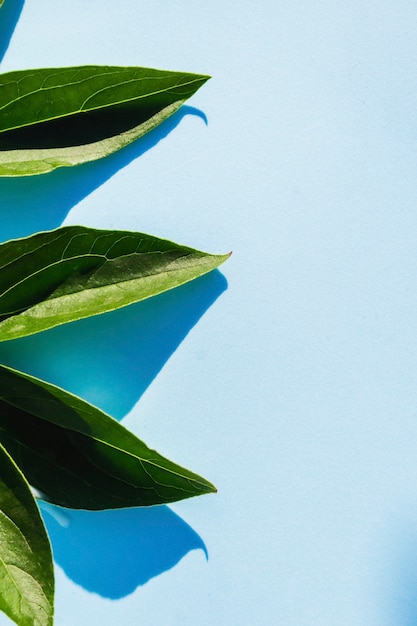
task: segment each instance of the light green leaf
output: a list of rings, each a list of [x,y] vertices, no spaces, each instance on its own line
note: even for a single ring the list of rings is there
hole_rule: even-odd
[[[74,508],[97,509],[161,504],[216,491],[215,487],[205,479],[175,464],[149,448],[115,420],[87,402],[55,386],[23,373],[0,365],[0,440],[21,468],[31,485],[45,494],[46,498],[58,505]]]
[[[150,131],[171,115],[208,80],[209,76],[136,67],[82,66],[81,67],[38,69],[12,72],[0,75],[0,176],[20,176],[45,173],[59,167],[76,165],[97,159],[115,152]]]
[[[113,310],[150,297],[185,283],[212,270],[225,261],[228,255],[212,255],[144,234],[125,231],[111,231],[91,229],[79,226],[71,226],[36,234],[26,238],[10,241],[0,245],[0,341],[16,338],[35,333],[68,322]]]
[[[35,500],[24,477],[2,445],[0,443],[0,609],[20,626],[53,626],[53,610],[54,576],[52,558],[48,537]]]

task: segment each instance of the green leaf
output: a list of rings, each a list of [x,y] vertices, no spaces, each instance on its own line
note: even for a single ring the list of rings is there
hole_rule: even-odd
[[[230,255],[212,255],[144,234],[125,231],[111,231],[91,229],[79,226],[69,226],[0,244],[0,342],[32,334],[68,322],[113,310],[150,297],[185,283],[218,267]]]
[[[0,365],[0,440],[21,468],[31,485],[56,504],[72,508],[95,509],[143,506],[167,503],[202,494],[216,491],[215,487],[205,479],[175,464],[149,448],[115,420],[87,402],[55,386],[23,373]]]
[[[83,66],[79,67],[40,69],[17,71],[0,75],[0,176],[20,176],[46,173],[58,167],[76,165],[97,159],[115,152],[153,129],[171,115],[208,80],[209,76],[136,67]]]
[[[38,507],[25,479],[5,449],[0,444],[0,609],[20,626],[52,626],[53,616],[54,574],[50,545]]]

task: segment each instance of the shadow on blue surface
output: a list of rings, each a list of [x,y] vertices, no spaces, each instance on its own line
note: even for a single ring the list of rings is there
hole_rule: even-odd
[[[120,420],[134,405],[190,330],[227,287],[227,281],[219,271],[215,270],[207,275],[160,295],[117,311],[75,322],[32,336],[0,344],[0,362],[40,377],[61,386],[100,407]]]
[[[120,419],[135,403],[191,328],[220,294],[227,288],[227,281],[217,270],[181,287],[118,311],[73,323],[31,337],[0,344],[0,361],[58,383],[101,406]],[[208,557],[204,542],[193,529],[166,506],[103,511],[84,511],[63,509],[42,501],[40,505],[53,548],[55,562],[60,565],[69,578],[86,589],[111,599],[118,599],[129,594],[152,578],[173,567],[191,550],[201,549]]]
[[[122,418],[133,406],[189,331],[227,286],[227,282],[217,270],[203,277],[159,296],[114,312],[62,326],[40,334],[0,345],[0,361],[54,382],[98,405],[118,419]],[[55,560],[72,580],[86,589],[112,599],[124,597],[152,578],[173,567],[191,550],[200,549],[208,556],[204,543],[194,530],[166,506],[103,511],[83,511],[62,509],[47,503],[39,502],[53,547]],[[61,224],[72,207],[116,173],[120,169],[153,147],[173,130],[185,115],[195,115],[207,121],[202,111],[184,105],[177,113],[147,135],[117,153],[98,161],[72,168],[62,168],[48,175],[0,179],[0,240],[25,236],[37,231],[55,228]],[[0,58],[4,55],[25,0],[6,0],[0,19]]]
[[[41,501],[40,505],[53,548],[55,562],[62,567],[68,577],[87,590],[111,599],[119,599],[129,594],[152,578],[173,567],[191,550],[200,549],[208,556],[204,543],[197,533],[178,516],[165,506],[102,511],[66,510]]]
[[[155,129],[118,152],[93,162],[74,167],[58,169],[51,173],[37,176],[0,178],[0,241],[27,236],[37,231],[49,230],[60,226],[71,208],[114,175],[119,170],[152,148],[176,127],[186,115],[194,115],[207,122],[204,112],[189,106],[183,106],[177,112]]]
[[[24,4],[24,0],[6,0],[0,12],[0,61],[2,60],[8,47],[16,25],[21,13]]]

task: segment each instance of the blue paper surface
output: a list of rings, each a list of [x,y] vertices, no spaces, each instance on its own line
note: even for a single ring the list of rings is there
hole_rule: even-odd
[[[7,17],[0,25],[2,70],[89,64],[136,65],[209,74],[214,77],[164,126],[119,154],[96,163],[32,179],[0,180],[0,236],[2,240],[65,224],[138,230],[214,253],[234,251],[220,271],[179,290],[119,312],[0,346],[0,360],[58,384],[104,408],[163,454],[215,482],[219,493],[155,509],[92,513],[42,508],[56,553],[56,626],[254,626],[411,626],[417,623],[417,245],[417,5],[406,0],[239,2],[156,2],[80,0],[6,0]],[[0,615],[1,626],[11,623]]]

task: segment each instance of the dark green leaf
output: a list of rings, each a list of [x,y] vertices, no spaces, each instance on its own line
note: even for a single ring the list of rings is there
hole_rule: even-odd
[[[83,66],[82,67],[39,69],[11,72],[0,76],[0,176],[19,176],[45,173],[58,167],[75,165],[100,158],[116,151],[153,129],[177,110],[210,77],[203,75],[166,71],[135,67]]]
[[[25,479],[5,449],[0,444],[0,609],[20,626],[51,626],[53,622],[53,609],[54,575],[51,551],[47,534],[36,503]]]
[[[73,508],[97,509],[152,505],[170,502],[215,491],[215,487],[203,478],[173,463],[149,448],[116,421],[95,407],[57,387],[35,378],[4,366],[0,366],[0,440],[21,468],[30,483],[55,504]]]
[[[119,308],[147,298],[185,283],[214,269],[226,259],[229,255],[211,255],[164,240],[140,233],[98,230],[77,226],[71,226],[0,244],[0,341],[29,335],[68,322]]]

